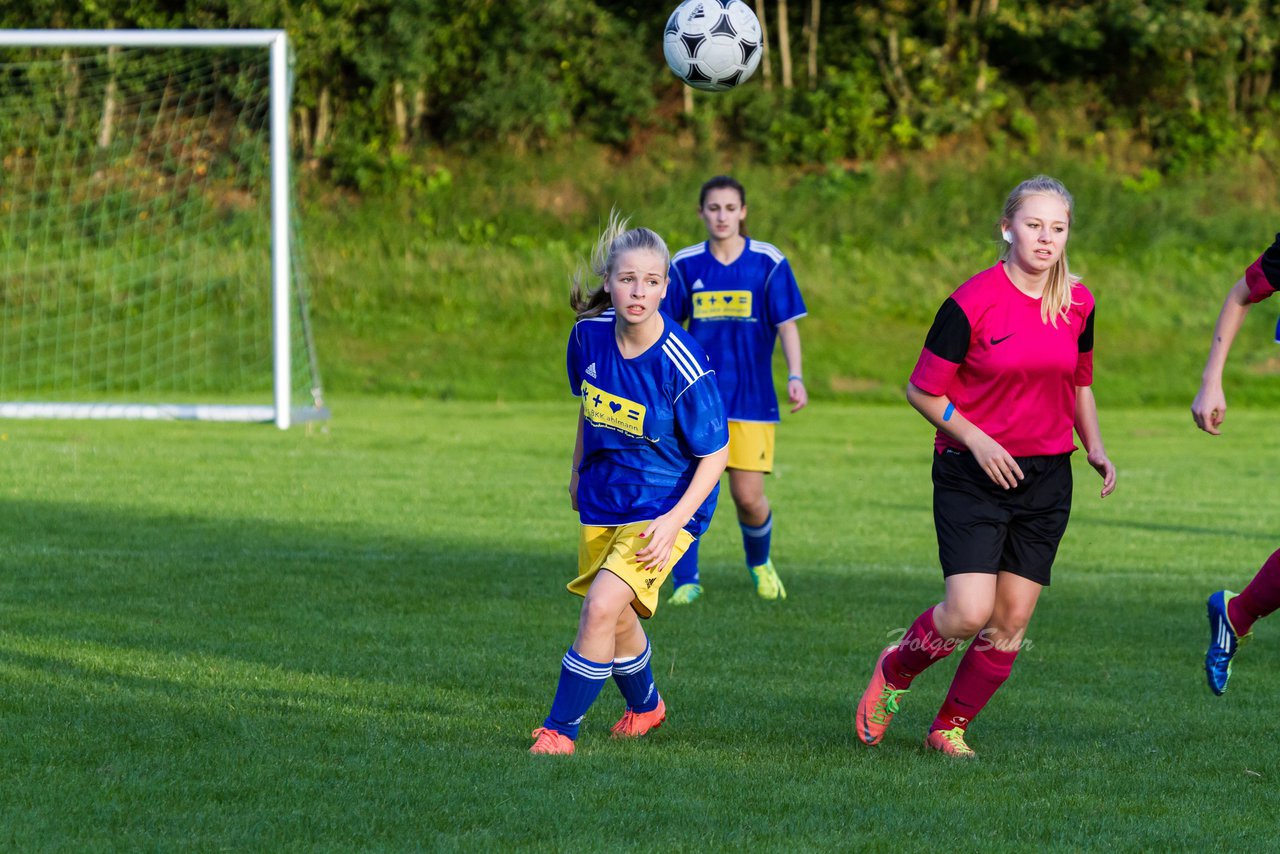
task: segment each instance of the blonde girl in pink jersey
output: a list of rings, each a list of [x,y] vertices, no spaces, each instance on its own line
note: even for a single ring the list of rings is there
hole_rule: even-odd
[[[1072,490],[1070,455],[1075,449],[1073,429],[1086,451],[1088,462],[1103,477],[1102,497],[1114,491],[1116,473],[1103,445],[1092,391],[1094,298],[1068,269],[1066,252],[1074,201],[1060,181],[1040,175],[1018,185],[1009,195],[999,225],[1004,248],[997,264],[966,281],[940,307],[908,385],[907,400],[937,429],[933,467],[935,524],[945,584],[944,600],[921,613],[899,641],[882,650],[857,710],[857,736],[868,745],[878,744],[916,676],[960,646],[968,644],[945,700],[925,739],[925,746],[959,758],[975,756],[965,739],[969,725],[1008,677],[1052,565],[1070,513]]]

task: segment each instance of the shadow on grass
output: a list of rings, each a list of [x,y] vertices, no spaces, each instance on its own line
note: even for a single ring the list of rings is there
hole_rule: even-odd
[[[523,542],[519,551],[485,547],[452,530],[410,538],[350,527],[295,525],[264,519],[153,515],[91,505],[0,502],[0,640],[0,709],[13,736],[0,745],[7,795],[0,795],[6,843],[72,849],[98,846],[151,847],[163,839],[280,851],[303,840],[350,849],[380,838],[403,851],[415,845],[428,814],[449,827],[442,805],[461,745],[477,740],[519,755],[554,686],[556,668],[576,622],[576,605],[562,589],[575,550]],[[476,722],[496,717],[504,721],[497,731]],[[361,836],[373,823],[386,834]]]
[[[134,694],[136,703],[225,714],[316,713],[315,728],[324,730],[326,715],[375,717],[392,712],[461,733],[480,714],[501,710],[513,717],[512,733],[537,724],[553,692],[560,658],[574,636],[580,600],[564,592],[576,558],[570,525],[562,542],[539,541],[508,550],[468,540],[463,532],[425,532],[418,539],[356,529],[284,524],[272,520],[141,514],[97,506],[8,502],[0,532],[13,546],[0,554],[0,660],[12,675],[79,697]],[[835,660],[858,659],[935,596],[940,585],[932,575],[863,572],[860,577],[829,563],[792,577],[788,603],[762,602],[740,569],[715,568],[706,601],[691,609],[664,607],[645,627],[654,639],[656,668],[675,690],[688,690],[695,706],[706,689],[735,709],[760,707],[752,684],[790,679],[808,659],[796,659],[796,651],[824,645]],[[816,710],[839,701],[824,683],[809,681],[804,702]],[[868,581],[884,592],[868,613],[850,607]],[[704,712],[713,727],[720,714],[737,715],[718,700]]]
[[[838,835],[848,813],[882,809],[901,831],[920,801],[866,798],[886,773],[948,775],[967,782],[976,771],[934,767],[918,745],[955,667],[951,661],[922,679],[889,742],[873,752],[853,743],[853,705],[887,632],[907,624],[942,593],[940,577],[853,562],[790,572],[785,604],[759,601],[741,572],[717,572],[703,601],[688,609],[661,608],[649,625],[659,686],[670,701],[669,725],[643,744],[611,744],[606,730],[621,707],[610,685],[587,721],[576,767],[531,763],[524,751],[551,698],[561,655],[573,636],[579,602],[562,590],[575,558],[571,536],[494,548],[455,530],[424,531],[421,537],[251,519],[148,515],[92,506],[9,502],[1,507],[0,535],[11,545],[0,556],[0,675],[11,738],[0,750],[15,795],[0,798],[16,841],[68,848],[200,840],[226,847],[420,847],[423,840],[529,843],[529,826],[561,827],[551,817],[576,794],[594,810],[627,803],[640,775],[668,804],[717,802],[761,789],[758,827],[711,830],[713,842],[731,845],[730,829],[767,840],[776,820]],[[1173,584],[1101,585],[1086,578],[1046,595],[1032,631],[1038,643],[982,724],[989,768],[1009,767],[1033,783],[1140,807],[1149,801],[1143,777],[1133,795],[1121,784],[1097,792],[1075,781],[1075,769],[1101,766],[1125,781],[1151,754],[1143,730],[1184,732],[1188,710],[1208,704],[1197,668],[1203,617]],[[1275,701],[1264,680],[1275,668],[1254,660],[1254,685],[1243,684],[1231,706],[1214,706],[1218,731],[1242,731]],[[1110,710],[1117,690],[1143,698],[1141,719],[1118,729]],[[1191,732],[1189,750],[1199,771],[1221,751]],[[838,804],[840,816],[803,811],[808,803]],[[57,819],[37,812],[54,794],[63,806]],[[923,818],[941,835],[946,809]],[[1196,803],[1197,791],[1176,796],[1179,809]]]
[[[1182,543],[1185,538],[1099,527],[1094,549],[1075,539],[1066,558],[1106,572],[1066,572],[1041,602],[1031,629],[1035,644],[977,725],[980,766],[941,766],[919,746],[955,670],[955,656],[920,678],[882,749],[866,750],[853,739],[853,705],[890,630],[907,624],[942,594],[927,506],[876,483],[834,482],[811,512],[792,511],[776,542],[790,598],[783,604],[757,600],[743,569],[729,501],[707,548],[707,596],[692,609],[661,608],[650,624],[656,675],[671,716],[660,732],[636,744],[608,739],[622,702],[609,684],[585,723],[578,756],[568,763],[530,762],[528,734],[545,716],[578,615],[578,601],[562,589],[575,563],[574,527],[525,443],[512,461],[469,420],[420,467],[358,456],[342,471],[370,469],[370,483],[321,490],[257,484],[289,507],[256,515],[266,500],[167,501],[137,482],[133,504],[196,509],[167,516],[114,503],[88,504],[72,484],[61,502],[0,502],[0,712],[7,728],[0,749],[0,848],[19,850],[632,850],[638,807],[657,806],[642,844],[671,850],[850,850],[893,845],[937,849],[962,838],[987,838],[997,850],[1053,847],[1085,850],[1128,839],[1133,850],[1166,850],[1219,841],[1216,833],[1268,814],[1258,797],[1239,796],[1227,754],[1253,744],[1280,685],[1264,624],[1237,669],[1231,697],[1209,698],[1203,683],[1204,589],[1158,571],[1181,552],[1151,551],[1145,539]],[[465,467],[482,458],[518,503],[489,501]],[[251,482],[232,453],[206,465],[221,475],[190,482]],[[422,437],[374,434],[363,441],[415,448],[442,442],[424,427]],[[1269,826],[1227,847],[1265,851]],[[1191,552],[1221,549],[1219,539],[1185,537]],[[317,477],[340,446],[311,452]],[[308,505],[343,524],[310,524]],[[102,463],[104,478],[132,444]],[[427,471],[438,478],[427,490],[415,484]],[[1141,546],[1117,553],[1109,545],[1127,540]],[[498,506],[519,518],[490,521]],[[875,504],[882,495],[911,511]]]
[[[396,680],[446,677],[471,655],[464,647],[470,640],[487,651],[500,644],[519,654],[528,650],[522,636],[542,621],[532,604],[561,597],[551,580],[565,578],[576,556],[570,541],[560,549],[528,542],[517,552],[467,540],[466,531],[424,531],[420,539],[361,529],[284,524],[273,520],[142,514],[88,505],[7,502],[0,505],[0,536],[9,544],[0,555],[0,611],[3,631],[96,644],[113,644],[168,654],[224,656],[305,673],[329,673]],[[562,619],[569,633],[573,619],[567,611]],[[447,653],[461,644],[461,655]]]
[[[1079,514],[1081,499],[1087,497],[1077,492],[1071,525],[1072,530],[1083,527],[1094,526],[1146,531],[1163,534],[1168,533],[1198,536],[1264,540],[1269,542],[1278,539],[1274,534],[1256,530],[1243,530],[1222,526],[1211,526],[1149,521],[1126,518],[1105,518],[1093,513],[1085,517]],[[872,499],[863,501],[861,506],[865,508],[871,507],[879,511],[911,516],[921,516],[932,521],[932,507],[928,500],[918,504],[897,503]],[[1089,494],[1087,498],[1096,499],[1096,494]]]
[[[1263,531],[1252,531],[1235,529],[1223,526],[1208,526],[1144,521],[1129,519],[1112,519],[1095,517],[1073,521],[1073,525],[1107,527],[1151,532],[1163,534],[1167,533],[1220,538],[1245,539],[1272,542],[1278,540],[1275,534]]]

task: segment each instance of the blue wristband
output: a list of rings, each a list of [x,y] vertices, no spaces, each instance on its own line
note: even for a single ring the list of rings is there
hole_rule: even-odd
[[[803,382],[803,379],[801,375],[793,374],[787,377],[788,382],[793,381],[799,381]]]

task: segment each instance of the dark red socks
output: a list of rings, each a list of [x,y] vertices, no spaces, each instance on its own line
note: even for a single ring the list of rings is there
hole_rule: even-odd
[[[991,642],[979,635],[971,644],[960,662],[945,700],[930,730],[967,727],[1008,677],[1017,656],[1017,651],[1008,652],[997,649]]]
[[[882,670],[888,683],[898,689],[907,689],[915,677],[937,661],[947,656],[955,649],[956,643],[940,636],[933,620],[933,605],[918,617],[900,641],[896,650],[884,659]]]
[[[1255,576],[1240,594],[1229,601],[1227,608],[1228,616],[1239,637],[1248,634],[1256,620],[1267,616],[1280,608],[1280,549],[1266,560]]]

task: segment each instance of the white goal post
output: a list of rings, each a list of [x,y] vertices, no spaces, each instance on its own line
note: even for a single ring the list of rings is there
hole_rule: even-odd
[[[244,142],[243,132],[224,127],[226,107],[209,106],[209,124],[193,130],[192,105],[199,100],[183,88],[213,75],[204,71],[166,68],[151,101],[136,100],[131,116],[141,129],[138,137],[158,137],[165,122],[164,140],[147,139],[154,147],[139,155],[118,144],[113,165],[104,168],[93,153],[76,158],[63,140],[43,142],[38,158],[31,145],[4,139],[0,204],[10,217],[11,190],[25,167],[29,172],[37,159],[61,160],[52,177],[42,172],[28,203],[37,213],[22,212],[23,222],[63,212],[80,219],[26,242],[35,245],[36,262],[13,247],[27,239],[16,234],[0,247],[0,361],[42,364],[23,371],[0,364],[0,417],[216,420],[275,423],[282,430],[293,423],[326,418],[300,272],[295,266],[289,140],[290,52],[286,32],[278,30],[0,30],[0,64],[6,78],[18,79],[23,98],[43,79],[55,90],[41,102],[54,119],[31,119],[36,133],[52,141],[61,121],[79,122],[73,133],[88,140],[87,148],[108,148],[112,142],[111,110],[76,107],[70,93],[96,85],[97,104],[113,103],[120,52],[180,49],[195,55],[220,49],[257,49],[269,55],[268,81],[261,107],[267,130],[260,141]],[[269,182],[269,252],[262,237],[261,282],[248,281],[242,295],[227,295],[229,272],[222,279],[209,272],[224,258],[218,246],[239,247],[244,241],[238,235],[206,237],[202,250],[183,261],[157,256],[148,262],[151,245],[166,247],[177,240],[166,237],[158,220],[171,216],[179,226],[191,220],[230,220],[250,209],[266,212]],[[263,327],[269,312],[269,343],[263,330],[263,372],[271,371],[271,403],[240,403],[255,390],[220,384],[186,367],[193,359],[182,348],[209,350],[235,369],[223,369],[223,375],[251,375],[254,367],[247,356],[224,355],[231,345],[222,339],[248,339],[215,313],[206,331],[175,302],[190,296],[193,305],[218,303],[224,311],[259,317],[241,307],[260,295]],[[251,159],[269,174],[260,191],[250,178],[238,174],[227,177],[241,155],[235,148],[213,164],[208,150],[216,141],[255,147]],[[54,296],[34,294],[51,275],[36,263],[72,268],[78,258],[91,270],[72,270],[70,283]],[[120,276],[141,270],[140,284],[105,281],[102,258],[113,252],[127,259]],[[12,401],[17,394],[47,398],[70,388],[70,397],[124,398],[89,402]],[[154,399],[158,394],[233,397],[232,402],[167,403]],[[109,362],[133,372],[121,390],[107,377]],[[161,279],[178,296],[161,298],[145,295],[146,284]],[[18,339],[33,317],[47,330],[39,342]],[[165,325],[164,340],[141,326],[148,309]],[[210,276],[209,294],[178,280],[183,274]],[[145,339],[148,352],[124,353],[119,338]],[[17,48],[33,50],[34,71],[11,61]],[[127,177],[116,175],[114,163],[144,164],[145,170]],[[77,351],[70,366],[56,364],[84,339],[98,349]],[[87,198],[96,185],[130,201]],[[110,292],[112,301],[88,306],[87,291]],[[235,275],[252,280],[259,273],[237,259]],[[138,221],[151,231],[141,238],[122,231]],[[73,51],[101,54],[76,67]],[[160,199],[154,187],[168,182],[172,195]],[[81,312],[81,319],[53,319],[55,313]],[[208,173],[186,168],[198,157]],[[216,209],[210,215],[192,210],[206,203]],[[175,150],[192,138],[194,153]],[[100,82],[80,84],[102,68]],[[118,252],[107,245],[108,238],[123,241]],[[107,321],[124,315],[132,326]],[[214,60],[214,70],[235,64]],[[222,86],[245,87],[242,78]],[[160,371],[181,364],[159,381]],[[297,406],[294,397],[311,397]]]

